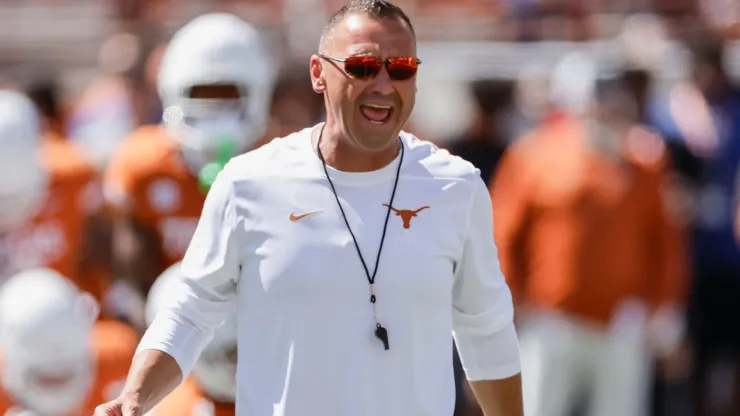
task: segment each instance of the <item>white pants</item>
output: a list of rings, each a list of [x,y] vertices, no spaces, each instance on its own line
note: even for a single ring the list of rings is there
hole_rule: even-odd
[[[647,414],[647,406],[649,379],[649,359],[645,348],[641,323],[635,323],[617,328],[601,330],[569,318],[552,314],[538,314],[520,327],[520,345],[523,369],[522,373],[526,416],[571,416],[577,407],[585,400],[587,416],[643,416]]]

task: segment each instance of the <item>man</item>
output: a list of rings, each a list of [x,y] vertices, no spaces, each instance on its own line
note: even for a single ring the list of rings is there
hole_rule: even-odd
[[[50,269],[31,269],[14,275],[0,290],[0,346],[3,364],[0,368],[0,415],[69,416],[91,414],[98,403],[116,396],[121,390],[127,371],[128,363],[133,357],[138,339],[137,334],[130,328],[118,322],[98,320],[98,304],[90,294],[81,292],[65,277]]]
[[[268,123],[269,104],[275,77],[267,48],[254,28],[236,17],[228,14],[209,14],[196,18],[178,31],[167,48],[160,67],[158,85],[165,112],[163,125],[147,125],[135,131],[127,138],[111,160],[106,175],[106,198],[118,213],[114,234],[114,254],[118,274],[128,279],[143,299],[158,275],[182,258],[197,224],[207,190],[215,174],[232,155],[249,150],[264,133]]]
[[[209,414],[215,416],[233,416],[235,412],[236,379],[235,378],[237,366],[237,327],[236,316],[232,314],[227,318],[226,322],[215,330],[214,337],[207,345],[193,370],[192,376],[188,378],[152,411],[154,416]],[[147,300],[146,316],[148,324],[152,323],[158,312],[166,307],[173,289],[177,287],[181,278],[179,262],[168,268],[155,282],[150,291]]]
[[[486,414],[522,416],[518,350],[510,293],[499,270],[492,230],[490,198],[477,170],[469,163],[401,131],[414,106],[417,59],[413,28],[403,11],[385,0],[359,0],[349,3],[331,18],[309,67],[314,91],[324,94],[327,122],[301,131],[231,160],[210,189],[198,227],[180,268],[183,276],[168,308],[160,312],[144,336],[121,397],[98,408],[96,416],[135,416],[150,410],[188,376],[214,329],[230,314],[236,313],[238,324],[237,414],[250,416],[343,415],[452,415],[455,400],[450,333],[454,334],[467,375]]]
[[[523,371],[527,374],[524,385],[524,399],[527,416],[570,416],[586,400],[586,416],[645,415],[650,352],[665,357],[676,351],[681,340],[681,316],[686,254],[681,245],[680,231],[673,221],[665,179],[667,157],[661,140],[635,125],[634,105],[619,83],[597,83],[595,66],[586,55],[570,55],[555,69],[552,85],[558,112],[538,129],[514,143],[502,160],[491,188],[501,264],[514,293],[520,323]]]
[[[12,91],[0,91],[0,144],[4,150],[0,153],[0,277],[7,276],[15,271],[33,267],[50,267],[67,276],[81,289],[90,293],[100,300],[107,287],[107,282],[94,276],[91,271],[106,256],[99,253],[108,247],[98,239],[97,245],[89,244],[95,240],[92,219],[101,215],[102,193],[94,171],[77,150],[66,140],[45,136],[38,112],[31,101],[23,94]]]

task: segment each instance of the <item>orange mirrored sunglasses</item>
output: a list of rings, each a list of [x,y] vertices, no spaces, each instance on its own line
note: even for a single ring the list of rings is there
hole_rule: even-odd
[[[344,70],[347,74],[356,79],[368,79],[373,78],[379,74],[383,66],[385,66],[389,76],[392,80],[401,81],[411,79],[416,73],[421,62],[418,58],[410,57],[394,57],[383,60],[377,57],[369,56],[352,56],[345,59],[332,58],[321,54],[320,58],[344,64]]]

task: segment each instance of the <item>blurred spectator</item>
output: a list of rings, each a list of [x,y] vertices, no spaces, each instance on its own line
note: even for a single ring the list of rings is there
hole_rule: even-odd
[[[689,225],[691,214],[691,202],[692,183],[696,176],[697,166],[696,159],[690,154],[682,143],[672,135],[672,131],[652,118],[653,84],[652,74],[648,69],[633,67],[623,71],[620,80],[626,91],[636,103],[635,123],[639,123],[657,134],[665,142],[667,153],[667,159],[670,163],[664,179],[671,192],[669,208],[673,210],[677,224],[685,228]],[[678,374],[666,365],[678,365],[678,362],[669,363],[658,361],[654,363],[653,373],[650,378],[653,382],[651,404],[653,416],[675,415],[677,406],[682,405],[685,409],[686,401],[682,389],[686,387],[684,378],[687,374],[683,370]],[[689,363],[679,363],[685,368]],[[688,362],[688,356],[681,357]]]
[[[509,1],[513,19],[516,24],[515,40],[520,41],[533,41],[540,40],[542,35],[540,14],[538,7],[538,2],[535,0],[514,0]]]
[[[509,111],[512,101],[512,86],[510,82],[489,80],[480,80],[472,83],[470,87],[477,108],[471,128],[464,137],[453,140],[447,148],[450,152],[467,160],[480,170],[482,178],[487,182],[491,179],[494,170],[509,141],[508,132]]]
[[[662,19],[652,14],[636,14],[626,18],[618,39],[624,53],[626,65],[620,77],[622,83],[636,104],[636,122],[656,133],[664,140],[670,162],[665,179],[673,196],[670,207],[675,209],[675,216],[682,227],[688,226],[691,217],[692,185],[697,175],[697,162],[677,135],[676,130],[666,123],[664,112],[665,98],[656,92],[654,74],[659,71],[668,50],[668,31]],[[651,414],[655,416],[677,416],[688,407],[689,402],[686,394],[689,358],[685,347],[680,349],[681,356],[677,356],[672,362],[658,360],[654,363],[651,377],[652,383]]]
[[[737,197],[736,177],[740,156],[740,93],[730,82],[724,68],[724,44],[720,38],[711,34],[697,35],[689,41],[692,64],[690,83],[676,87],[672,92],[670,105],[672,117],[687,148],[699,161],[696,211],[692,226],[695,268],[690,311],[690,324],[694,353],[693,397],[695,416],[735,414],[740,408],[740,333],[733,318],[740,315],[740,254],[733,228],[735,201]],[[734,376],[723,383],[724,389],[715,388],[711,381],[718,375],[726,373],[726,355],[732,363]],[[717,395],[722,389],[733,397],[731,404]]]
[[[580,0],[509,0],[516,26],[515,39],[519,41],[538,41],[553,37],[570,40],[581,41],[591,38],[596,34],[594,29],[590,11],[591,2]],[[558,25],[559,32],[555,33],[552,32],[553,25],[547,25],[547,20],[552,17],[558,17],[561,25]]]
[[[619,82],[597,84],[596,68],[585,54],[567,56],[555,70],[552,83],[554,102],[559,108],[538,130],[514,143],[504,156],[491,188],[494,207],[495,229],[502,268],[514,292],[522,353],[526,413],[531,416],[569,416],[585,401],[588,416],[646,415],[650,356],[668,357],[680,346],[682,299],[686,257],[680,231],[667,204],[664,176],[668,157],[660,139],[635,124],[636,106]]]

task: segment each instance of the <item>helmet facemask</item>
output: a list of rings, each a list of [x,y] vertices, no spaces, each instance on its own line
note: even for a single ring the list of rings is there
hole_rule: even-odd
[[[64,416],[77,409],[88,397],[95,381],[95,371],[92,351],[73,357],[60,358],[53,363],[47,363],[16,361],[6,363],[3,372],[3,386],[24,408],[35,411],[47,416]]]
[[[168,130],[180,146],[183,159],[193,174],[199,177],[202,187],[207,191],[216,175],[234,155],[249,149],[256,138],[253,133],[255,129],[249,119],[248,108],[250,102],[245,88],[227,86],[233,88],[237,95],[223,94],[219,97],[212,96],[204,98],[197,97],[192,91],[200,91],[193,88],[188,97],[181,97],[166,109],[163,119]],[[202,86],[204,92],[211,87],[215,88],[214,93],[225,86]]]

